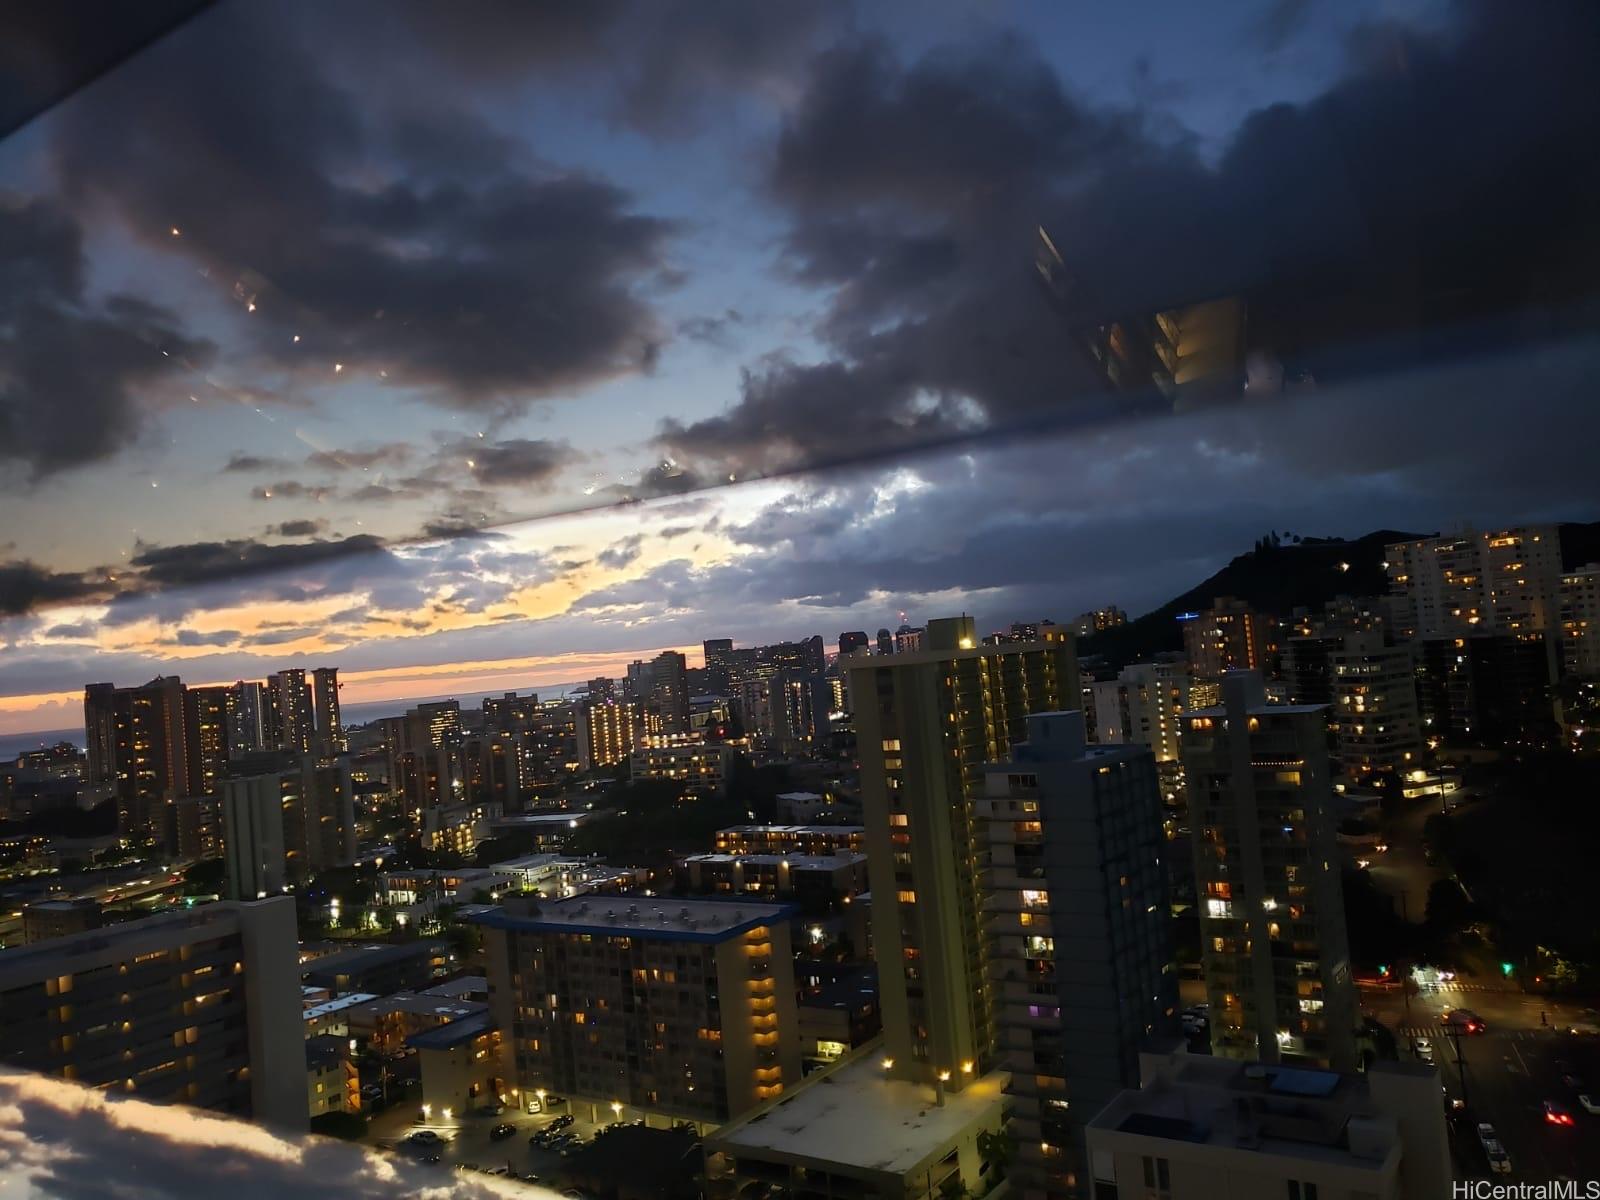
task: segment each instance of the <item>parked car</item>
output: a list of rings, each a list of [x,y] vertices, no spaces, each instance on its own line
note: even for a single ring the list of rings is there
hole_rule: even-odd
[[[475,1110],[476,1115],[496,1117],[503,1115],[506,1110],[506,1105],[495,1102],[483,1105]]]
[[[429,1146],[441,1144],[444,1139],[436,1132],[430,1129],[416,1130],[408,1136],[407,1141],[413,1144]]]
[[[560,1131],[565,1129],[575,1123],[575,1117],[570,1114],[565,1114],[552,1120],[546,1128]]]
[[[494,1126],[490,1131],[489,1136],[492,1141],[498,1141],[503,1140],[512,1136],[516,1133],[515,1127],[509,1123],[502,1122]]]

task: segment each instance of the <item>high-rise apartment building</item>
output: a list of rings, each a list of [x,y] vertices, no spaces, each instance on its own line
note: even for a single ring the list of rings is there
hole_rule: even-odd
[[[85,692],[85,721],[88,750],[88,783],[113,785],[116,794],[119,833],[165,840],[170,836],[168,810],[176,799],[189,791],[189,759],[183,683],[176,677],[160,677],[141,687],[118,688],[108,683],[87,685]]]
[[[315,733],[318,752],[325,754],[337,754],[345,749],[337,674],[337,667],[320,667],[312,672],[312,693]]]
[[[250,904],[219,903],[150,917],[6,950],[0,957],[0,1065],[49,1074],[114,1094],[214,1109],[290,1129],[305,1129],[308,1117],[295,912],[292,898],[281,897]]]
[[[1071,640],[980,646],[970,617],[930,621],[926,650],[852,661],[850,676],[861,768],[861,781],[887,1053],[899,1078],[929,1082],[950,1071],[950,1087],[960,1089],[974,1076],[994,1066],[993,1013],[985,969],[986,948],[973,803],[982,790],[986,764],[1005,758],[1024,735],[1024,719],[1031,714],[1075,707],[1081,689]]]
[[[1235,671],[1222,677],[1222,704],[1188,713],[1182,745],[1192,830],[1202,949],[1214,1052],[1233,1057],[1320,1063],[1341,1070],[1354,1070],[1356,1013],[1344,912],[1323,707],[1267,704],[1260,674]]]
[[[1211,609],[1198,613],[1187,613],[1180,617],[1186,654],[1191,674],[1196,678],[1214,680],[1231,670],[1265,670],[1270,650],[1269,620],[1243,601],[1232,597],[1217,597]]]
[[[576,723],[578,761],[584,770],[613,766],[626,760],[632,752],[638,716],[637,704],[633,701],[591,697],[577,706]]]
[[[870,639],[865,631],[847,631],[839,634],[837,645],[837,651],[839,655],[844,656],[858,650],[864,650],[870,648]]]
[[[1328,658],[1334,705],[1331,714],[1335,738],[1335,750],[1342,772],[1354,778],[1403,773],[1420,760],[1424,744],[1418,702],[1415,653],[1411,644],[1387,644],[1381,631],[1345,634]]]
[[[707,691],[713,694],[727,694],[731,686],[731,671],[734,649],[732,639],[708,639],[703,642],[704,665]]]
[[[353,799],[347,761],[340,758],[281,752],[266,752],[235,761],[230,775],[221,781],[221,809],[226,867],[230,899],[249,899],[273,895],[315,871],[348,862],[354,858],[356,838]]]
[[[315,737],[315,714],[310,690],[307,685],[305,671],[299,668],[291,668],[269,676],[267,682],[275,717],[276,747],[305,753],[311,751]]]
[[[512,901],[476,919],[485,928],[492,1012],[504,1036],[507,1071],[526,1094],[543,1088],[573,1098],[684,1119],[719,1123],[777,1095],[800,1081],[801,1070],[788,909],[781,905],[665,898],[635,904],[627,897],[579,896],[559,901]]]
[[[1483,632],[1461,636],[1419,639],[1414,645],[1420,670],[1416,674],[1421,716],[1426,735],[1452,746],[1502,747],[1517,742],[1548,743],[1556,736],[1556,728],[1549,648],[1545,635]]]
[[[239,681],[229,689],[227,718],[230,757],[273,748],[276,740],[269,738],[271,700],[264,683],[256,681]]]
[[[1568,676],[1584,679],[1600,678],[1600,564],[1588,564],[1578,570],[1564,573],[1559,584],[1560,612],[1560,634],[1563,673]]]
[[[683,654],[672,651],[664,651],[651,662],[651,698],[660,716],[662,734],[687,734],[690,729],[690,710],[686,671],[686,660]]]
[[[1009,1070],[1013,1108],[1009,1131],[1017,1149],[1007,1180],[1023,1200],[1051,1200],[1078,1195],[1085,1172],[1083,1125],[1117,1094],[1139,1081],[1139,1053],[1176,1033],[1177,990],[1168,932],[1170,902],[1161,792],[1155,759],[1146,745],[1088,746],[1081,712],[1028,715],[1025,742],[1016,745],[1009,760],[986,767],[984,792],[975,802],[985,869],[983,909],[988,922],[989,976],[1001,1066]]]
[[[1190,678],[1185,663],[1135,663],[1123,669],[1115,680],[1093,682],[1096,740],[1102,743],[1124,745],[1142,744],[1149,747],[1157,763],[1172,763],[1178,761],[1181,718],[1189,703]]]
[[[1434,637],[1480,631],[1520,633],[1553,632],[1558,627],[1561,562],[1559,531],[1555,525],[1535,525],[1473,532],[1387,545],[1384,565],[1388,576],[1391,620],[1400,636]]]
[[[226,687],[199,687],[186,689],[185,700],[187,771],[187,793],[193,795],[215,795],[218,782],[226,769],[230,753],[228,722],[228,705],[230,689]]]

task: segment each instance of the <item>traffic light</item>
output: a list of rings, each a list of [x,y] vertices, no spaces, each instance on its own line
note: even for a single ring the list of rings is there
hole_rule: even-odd
[[[1380,976],[1387,977],[1391,971],[1387,964],[1380,964],[1378,968]]]
[[[1501,963],[1501,968],[1504,976],[1509,977],[1513,971],[1513,964],[1507,961]]]

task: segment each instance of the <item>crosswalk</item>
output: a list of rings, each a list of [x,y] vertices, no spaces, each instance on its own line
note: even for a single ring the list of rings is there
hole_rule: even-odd
[[[1402,1040],[1424,1037],[1437,1042],[1446,1041],[1456,1032],[1443,1025],[1424,1025],[1422,1026],[1403,1026],[1397,1032]],[[1471,1035],[1461,1033],[1462,1038],[1494,1036],[1505,1039],[1521,1041],[1534,1041],[1546,1038],[1554,1031],[1549,1029],[1525,1030],[1492,1030],[1485,1034]]]

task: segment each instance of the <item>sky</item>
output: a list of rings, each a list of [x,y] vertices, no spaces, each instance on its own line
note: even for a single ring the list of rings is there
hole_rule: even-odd
[[[1323,7],[1303,0],[1141,7],[984,2],[765,5],[661,2],[240,4],[225,0],[0,144],[0,735],[77,725],[85,682],[258,678],[285,665],[339,665],[349,703],[574,681],[717,635],[748,644],[973,611],[988,626],[1116,604],[1137,613],[1200,581],[1270,528],[1329,535],[1597,516],[1594,311],[1600,98],[1588,75],[1600,45],[1595,6],[1380,0]],[[1070,330],[1220,296],[1245,299],[1252,383],[1192,412],[1104,392]],[[1053,303],[1033,271],[1041,226],[1069,263],[1070,293]]]

